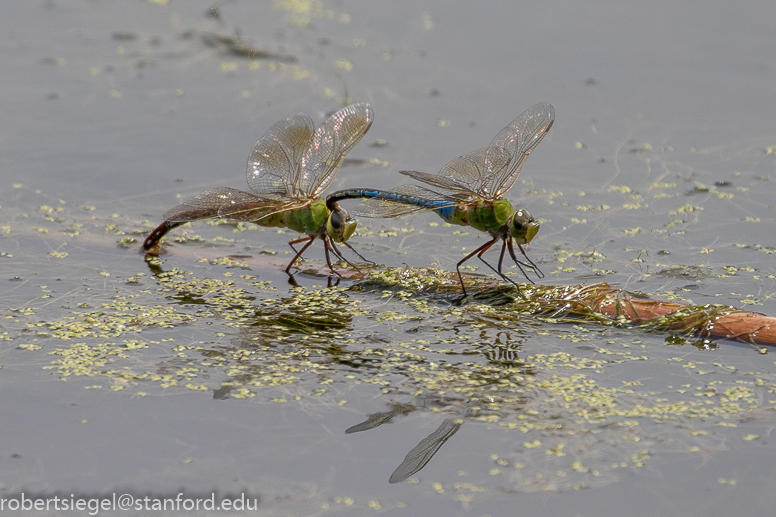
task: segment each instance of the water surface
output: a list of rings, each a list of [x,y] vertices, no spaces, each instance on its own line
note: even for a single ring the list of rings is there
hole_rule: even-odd
[[[537,515],[646,515],[769,514],[774,506],[770,472],[776,383],[773,355],[735,342],[668,344],[666,336],[585,324],[559,324],[528,318],[506,319],[501,307],[452,306],[447,298],[379,287],[350,291],[351,281],[326,290],[326,278],[300,274],[296,291],[282,273],[292,232],[198,224],[172,232],[170,252],[150,269],[136,249],[167,208],[209,187],[245,188],[245,161],[253,143],[277,120],[302,111],[318,122],[348,102],[369,101],[377,120],[331,187],[389,188],[404,181],[398,170],[436,171],[450,159],[486,145],[512,119],[535,102],[550,101],[557,112],[554,128],[529,159],[508,199],[542,219],[542,230],[528,251],[554,285],[601,281],[667,298],[736,305],[774,315],[774,181],[776,177],[772,3],[629,4],[410,2],[224,2],[213,17],[210,2],[38,2],[8,5],[2,19],[3,109],[7,123],[0,135],[0,265],[4,319],[0,325],[4,460],[0,472],[3,493],[198,493],[243,491],[260,497],[262,515],[394,514],[411,515],[502,515],[519,510]],[[402,220],[363,220],[351,243],[370,259],[389,266],[453,268],[462,255],[485,242],[473,229],[445,227],[432,213]],[[445,440],[424,468],[398,483],[388,483],[407,455],[428,436]],[[254,59],[239,51],[246,42],[270,56]],[[307,254],[317,268],[323,251],[317,244]],[[203,241],[174,242],[181,235],[200,235]]]

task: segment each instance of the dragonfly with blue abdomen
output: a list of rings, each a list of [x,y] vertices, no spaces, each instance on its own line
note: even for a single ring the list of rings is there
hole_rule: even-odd
[[[527,256],[523,247],[532,241],[539,230],[539,224],[526,209],[515,210],[503,196],[515,183],[527,158],[552,127],[554,120],[554,109],[550,103],[541,103],[533,106],[517,117],[495,137],[488,147],[474,151],[450,161],[436,174],[412,171],[399,172],[430,186],[402,185],[391,190],[349,189],[334,192],[327,197],[327,203],[334,207],[342,199],[367,198],[351,212],[357,216],[381,218],[398,217],[426,210],[436,211],[447,223],[469,226],[489,234],[492,239],[462,258],[456,266],[464,295],[466,291],[459,267],[475,255],[493,271],[519,288],[518,284],[503,274],[502,263],[507,250],[525,277],[532,282],[524,268],[532,269],[540,279],[544,274]],[[498,267],[494,267],[482,257],[499,240],[503,241]],[[515,254],[513,241],[529,263],[520,262]]]
[[[289,243],[296,253],[284,271],[290,275],[291,267],[316,238],[323,240],[327,264],[331,271],[341,276],[332,266],[329,252],[355,267],[342,256],[335,243],[342,243],[364,260],[346,241],[354,233],[357,223],[336,203],[326,203],[320,197],[332,181],[347,154],[361,139],[371,126],[374,117],[371,106],[366,103],[358,103],[346,107],[336,112],[317,128],[306,114],[294,115],[278,122],[255,144],[247,163],[247,181],[252,193],[226,187],[213,188],[205,191],[166,212],[162,217],[164,221],[146,238],[142,249],[149,254],[157,254],[160,239],[172,229],[190,221],[217,218],[245,221],[268,227],[285,227],[306,235]],[[293,245],[306,242],[298,252]]]

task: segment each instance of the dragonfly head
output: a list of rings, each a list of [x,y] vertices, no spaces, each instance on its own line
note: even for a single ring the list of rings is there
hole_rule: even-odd
[[[526,209],[519,209],[512,214],[508,222],[509,232],[516,243],[521,245],[530,243],[539,231],[540,225],[531,215]]]
[[[338,243],[347,241],[356,230],[357,224],[356,220],[350,217],[348,213],[337,204],[334,210],[331,211],[328,218],[326,226],[327,233],[331,239]]]

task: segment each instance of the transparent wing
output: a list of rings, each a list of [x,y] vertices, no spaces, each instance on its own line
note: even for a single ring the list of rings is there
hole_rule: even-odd
[[[311,119],[305,114],[297,114],[276,123],[254,146],[247,163],[247,178],[248,184],[253,192],[261,198],[283,198],[292,197],[296,191],[295,183],[299,181],[299,170],[309,153],[315,131],[315,126]]]
[[[403,174],[436,187],[450,191],[460,197],[472,196],[489,200],[498,199],[513,186],[519,175],[525,159],[544,137],[554,122],[554,108],[548,103],[540,103],[530,108],[515,119],[494,138],[489,147],[473,151],[450,161],[436,175],[414,171],[399,171]]]
[[[335,113],[317,129],[306,114],[298,114],[277,122],[255,145],[247,163],[247,176],[248,184],[255,194],[262,198],[288,199],[317,198],[328,186],[333,179],[345,156],[365,134],[371,125],[374,117],[371,107],[366,102],[348,106]]]
[[[526,158],[548,133],[554,122],[555,113],[552,105],[546,102],[534,105],[516,118],[497,135],[487,149],[483,165],[486,172],[483,177],[483,181],[477,190],[486,198],[493,199],[500,197],[512,187],[518,178]]]
[[[451,192],[458,197],[467,198],[471,196],[481,197],[480,186],[483,182],[485,153],[488,149],[480,149],[466,154],[452,160],[440,169],[439,174],[432,174],[414,171],[400,171],[400,173],[406,175],[423,182]]]
[[[329,185],[334,178],[348,152],[357,144],[370,128],[374,118],[371,106],[367,103],[356,103],[348,106],[336,112],[330,117],[315,131],[311,146],[294,184],[298,189],[297,197],[318,198]]]
[[[240,198],[246,195],[251,196],[248,193],[227,187],[221,187],[207,190],[171,209],[164,213],[162,219],[172,222],[182,222],[198,220],[218,217],[221,206],[233,199]]]
[[[455,205],[458,201],[449,195],[437,192],[418,185],[400,185],[390,191],[380,191],[380,195],[366,200],[354,208],[351,213],[356,216],[374,218],[392,218],[404,216],[426,210],[431,210]]]
[[[395,218],[405,216],[425,210],[424,208],[415,206],[376,199],[370,199],[363,202],[350,211],[352,215],[357,217],[378,218]]]
[[[295,208],[303,202],[273,198],[263,198],[247,192],[237,191],[226,199],[218,209],[218,216],[243,221],[252,222],[271,214],[282,212]]]

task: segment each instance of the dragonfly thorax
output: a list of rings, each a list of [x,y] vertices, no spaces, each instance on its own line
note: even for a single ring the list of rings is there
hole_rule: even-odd
[[[285,225],[293,231],[310,235],[318,234],[326,225],[329,217],[329,212],[323,199],[319,199],[308,203],[302,207],[283,212]]]
[[[486,232],[492,235],[500,233],[508,221],[510,216],[513,212],[511,204],[505,198],[494,201],[481,200],[466,207],[467,218],[466,218],[468,225],[477,230]]]
[[[529,244],[539,231],[540,225],[531,215],[526,209],[519,209],[513,213],[509,220],[508,225],[509,233],[518,245]]]

